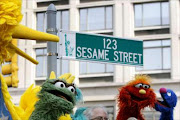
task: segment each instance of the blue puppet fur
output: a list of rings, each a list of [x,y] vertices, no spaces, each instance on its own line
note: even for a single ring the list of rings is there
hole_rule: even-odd
[[[84,116],[83,112],[88,108],[85,107],[80,107],[82,108],[78,108],[75,113],[72,117],[73,120],[89,120],[85,117],[87,116]]]
[[[177,101],[177,97],[175,93],[171,90],[169,89],[161,88],[160,91],[160,93],[163,99],[163,101],[159,101],[155,103],[155,109],[160,112],[161,112],[160,120],[173,120],[173,112],[174,108],[176,105]],[[162,89],[165,91],[161,92],[161,90]]]
[[[77,92],[76,97],[76,102],[79,103],[83,102],[83,96],[81,90],[78,88],[76,88],[76,94]]]

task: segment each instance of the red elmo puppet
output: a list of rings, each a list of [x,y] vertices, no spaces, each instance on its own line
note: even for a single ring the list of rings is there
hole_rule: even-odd
[[[118,105],[119,109],[118,114],[116,120],[126,120],[131,117],[134,117],[138,119],[139,120],[144,120],[143,115],[142,117],[141,110],[147,106],[154,107],[155,102],[156,100],[156,96],[152,89],[150,87],[150,77],[149,77],[145,75],[138,75],[134,78],[136,79],[131,81],[126,85],[124,86],[120,89],[119,90],[118,101]]]

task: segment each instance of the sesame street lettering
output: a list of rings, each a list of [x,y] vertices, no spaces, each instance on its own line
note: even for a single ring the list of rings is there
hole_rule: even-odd
[[[131,39],[119,38],[109,36],[92,34],[88,34],[66,31],[62,31],[61,30],[60,35],[62,42],[62,50],[58,52],[61,54],[62,52],[62,58],[67,59],[82,60],[100,62],[105,62],[119,64],[138,66],[143,66],[143,45],[142,41],[135,40]]]

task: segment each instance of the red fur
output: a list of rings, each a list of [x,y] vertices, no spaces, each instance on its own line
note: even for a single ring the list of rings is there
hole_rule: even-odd
[[[149,85],[151,84],[145,80],[143,81],[144,80],[135,79],[135,80],[131,82],[125,86],[120,89],[119,90],[119,94],[117,99],[118,103],[119,110],[118,113],[116,120],[126,120],[130,117],[134,117],[138,119],[139,120],[144,120],[144,118],[142,114],[141,115],[141,110],[147,106],[154,107],[154,104],[156,100],[156,96],[154,92],[153,93],[153,89],[149,88],[150,89],[138,88],[134,87],[135,84],[141,83]],[[146,92],[146,94],[140,94],[139,91],[140,89],[144,89]],[[143,75],[142,79],[144,77]]]

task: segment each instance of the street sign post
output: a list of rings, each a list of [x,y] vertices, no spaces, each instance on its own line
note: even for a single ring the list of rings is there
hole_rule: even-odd
[[[57,43],[53,42],[47,42],[47,76],[49,76],[52,70],[53,71],[56,73],[57,73]],[[56,15],[57,11],[54,4],[50,4],[47,9],[47,31],[46,29],[47,33],[48,33],[52,34],[57,35],[56,24]]]
[[[62,31],[58,34],[60,34],[60,39],[62,43],[61,52],[60,54],[63,59],[67,59],[82,60],[90,61],[103,62],[127,65],[139,66],[143,66],[143,41],[133,39],[119,38],[110,36],[93,34],[89,34],[74,32],[64,31]]]

